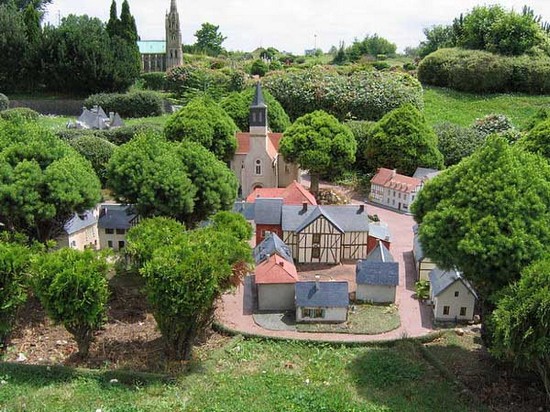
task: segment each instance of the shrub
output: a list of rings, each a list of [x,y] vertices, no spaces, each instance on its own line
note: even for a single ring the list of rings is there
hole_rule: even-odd
[[[117,128],[107,130],[95,131],[96,135],[103,138],[108,141],[118,146],[126,143],[133,139],[137,134],[149,132],[162,133],[163,128],[160,124],[143,122],[139,124],[125,126]]]
[[[368,141],[372,137],[374,129],[376,122],[368,121],[348,121],[344,123],[349,127],[353,134],[357,143],[356,163],[355,163],[358,170],[368,170],[368,160],[366,157],[366,152]]]
[[[54,322],[62,324],[75,338],[81,357],[87,356],[94,332],[102,326],[106,317],[106,306],[108,295],[108,285],[106,277],[109,266],[104,255],[98,255],[92,250],[79,251],[67,248],[40,256],[33,264],[33,271],[34,291],[45,309],[48,315]]]
[[[550,120],[547,120],[540,123],[519,140],[518,143],[522,148],[533,153],[537,153],[544,157],[548,160],[550,160]]]
[[[472,127],[473,129],[486,136],[491,134],[500,133],[507,131],[513,128],[513,127],[510,121],[505,115],[501,114],[489,114],[482,118],[476,119]]]
[[[550,115],[548,109],[542,108],[540,108],[535,114],[530,117],[524,128],[524,131],[529,131],[531,130],[540,123],[541,123],[549,119]]]
[[[152,90],[161,91],[165,89],[166,77],[166,72],[151,72],[149,73],[143,73],[141,76],[141,80],[143,81],[143,85],[145,89]]]
[[[245,90],[247,82],[247,75],[244,71],[240,70],[235,70],[230,73],[229,87],[228,92],[240,92]]]
[[[409,71],[413,71],[417,69],[417,66],[413,63],[410,62],[403,64],[403,69]]]
[[[102,93],[89,96],[84,102],[85,107],[92,107],[99,104],[106,112],[118,112],[121,117],[127,117],[134,118],[156,116],[162,115],[164,111],[163,101],[161,97],[158,93],[150,91],[138,91],[122,94],[110,94]]]
[[[251,75],[257,75],[261,77],[265,76],[269,69],[268,65],[263,60],[259,59],[257,59],[252,63],[250,71]]]
[[[106,183],[107,177],[107,173],[106,166],[113,153],[116,146],[112,143],[100,137],[93,135],[85,135],[73,139],[69,141],[70,145],[85,158],[90,161],[95,172],[103,185]]]
[[[0,114],[0,118],[10,121],[17,120],[36,121],[39,117],[39,113],[29,108],[23,107],[14,108],[3,110]]]
[[[101,136],[104,132],[100,130],[82,129],[70,129],[61,129],[55,130],[56,136],[65,141],[69,142],[74,139],[85,136]]]
[[[464,127],[451,123],[446,122],[434,126],[434,130],[438,137],[438,148],[444,158],[444,162],[447,167],[459,163],[463,158],[472,154],[475,150],[481,146],[485,140],[486,135],[475,129],[470,127]]]
[[[207,94],[216,100],[220,98],[230,89],[231,79],[221,71],[206,68],[197,64],[186,64],[172,68],[166,73],[166,88],[181,98],[186,102],[191,100],[199,94]]]
[[[9,108],[9,100],[7,96],[1,93],[0,94],[0,112]]]
[[[388,62],[382,61],[375,61],[377,62],[373,62],[372,65],[376,70],[385,70],[390,68],[391,66]]]
[[[421,300],[425,300],[429,299],[430,284],[429,281],[425,280],[420,280],[415,283],[415,290],[417,299]]]

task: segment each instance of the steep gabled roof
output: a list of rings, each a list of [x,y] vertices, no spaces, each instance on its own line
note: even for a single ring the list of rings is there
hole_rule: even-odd
[[[293,264],[292,253],[290,249],[279,237],[276,233],[270,232],[264,239],[261,243],[254,248],[254,256],[256,264],[258,264],[274,254],[277,254],[289,262]]]
[[[250,151],[250,133],[246,132],[238,132],[236,135],[237,141],[237,145],[236,154],[248,154]],[[282,133],[275,133],[269,132],[268,135],[269,142],[273,149],[266,149],[273,159],[273,150],[278,152],[280,140],[282,139]]]
[[[302,230],[320,216],[327,218],[341,232],[347,232],[360,231],[367,232],[369,229],[369,221],[365,207],[358,205],[328,206],[310,206],[305,209],[303,207],[290,205],[283,205],[282,226],[283,231],[291,231],[298,232]]]
[[[253,203],[259,198],[282,198],[285,205],[303,205],[303,203],[307,203],[310,205],[317,205],[315,197],[299,183],[295,181],[285,188],[257,188],[247,196],[246,202]]]
[[[257,266],[255,270],[255,284],[281,284],[296,283],[298,280],[298,276],[296,268],[293,263],[289,262],[277,254],[274,254]]]
[[[270,198],[262,198],[255,201],[254,212],[254,219],[256,224],[273,225],[281,225],[281,215],[283,204],[283,199],[279,198],[272,199]]]
[[[368,255],[364,261],[373,262],[394,262],[394,259],[390,252],[384,244],[379,240],[377,245]]]
[[[474,296],[477,300],[477,295],[475,291],[469,282],[463,277],[461,273],[454,269],[450,270],[443,270],[437,267],[432,269],[429,274],[430,286],[433,296],[435,297],[439,295],[448,288],[456,282],[462,282],[464,285]]]
[[[347,281],[333,281],[325,282],[305,281],[296,283],[296,306],[301,307],[347,307],[349,304],[348,285]]]
[[[117,229],[129,229],[132,225],[132,221],[138,216],[133,211],[132,205],[112,204],[102,204],[100,208],[100,216],[98,221],[98,225],[100,228]]]
[[[321,206],[316,206],[311,214],[309,214],[295,230],[297,233],[302,231],[306,228],[321,216],[330,222],[339,232],[344,233],[344,231],[339,225],[335,219],[331,217],[330,213]]]
[[[88,210],[81,214],[75,213],[71,219],[64,225],[64,229],[66,233],[70,235],[79,231],[87,227],[96,225],[98,220],[91,210]]]

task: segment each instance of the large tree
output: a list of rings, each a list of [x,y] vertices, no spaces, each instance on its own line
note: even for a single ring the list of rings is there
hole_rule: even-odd
[[[221,160],[228,161],[232,158],[235,152],[237,144],[235,134],[237,127],[229,115],[210,97],[205,96],[195,98],[168,119],[165,128],[165,134],[168,139],[174,141],[190,141],[199,143],[212,152]]]
[[[407,104],[386,114],[376,125],[372,131],[372,136],[368,141],[365,154],[372,172],[381,167],[396,169],[400,173],[407,175],[412,175],[418,166],[440,169],[443,167],[443,157],[437,147],[437,136],[427,123],[423,114],[413,105]]]
[[[223,52],[222,43],[225,41],[226,37],[222,35],[219,31],[219,26],[214,25],[207,22],[202,24],[201,28],[195,33],[196,41],[194,47],[196,52],[203,53],[213,56],[217,56]]]
[[[3,92],[16,90],[24,81],[23,74],[21,69],[26,67],[26,57],[30,47],[29,41],[27,37],[27,28],[24,21],[22,13],[18,12],[12,4],[2,4],[0,7],[0,56],[0,84]]]
[[[280,143],[280,152],[287,160],[298,164],[302,169],[309,170],[311,181],[311,191],[317,193],[319,189],[319,180],[321,175],[329,174],[333,175],[344,170],[354,162],[357,145],[354,137],[348,127],[342,124],[333,116],[323,111],[316,111],[298,118],[286,131]]]
[[[544,159],[508,145],[502,137],[490,136],[483,148],[428,182],[418,196],[412,207],[415,219],[420,225],[420,238],[426,255],[442,268],[457,268],[471,281],[479,293],[485,310],[491,310],[501,290],[518,279],[521,271],[525,266],[540,258],[548,249],[550,241],[550,166]]]
[[[9,230],[22,232],[31,238],[44,242],[61,234],[65,223],[73,214],[94,206],[100,197],[100,183],[90,164],[74,151],[69,145],[58,138],[51,132],[33,123],[20,121],[9,122],[0,120],[0,220]]]
[[[42,11],[53,1],[51,0],[0,0],[0,5],[4,5],[13,4],[17,9],[21,11],[25,9],[29,6],[33,7],[37,10]]]

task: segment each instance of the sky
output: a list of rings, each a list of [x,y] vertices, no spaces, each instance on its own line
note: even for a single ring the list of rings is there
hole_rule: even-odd
[[[251,1],[240,0],[176,0],[181,22],[183,44],[191,44],[195,42],[194,34],[205,21],[219,26],[219,31],[227,38],[222,45],[229,50],[252,51],[259,47],[274,47],[281,51],[303,54],[304,50],[318,47],[326,51],[343,40],[347,46],[356,38],[361,39],[368,35],[377,34],[397,44],[399,52],[408,46],[416,46],[424,38],[422,29],[437,24],[449,24],[453,18],[477,5],[497,4],[520,11],[526,1],[506,0],[487,2],[471,0],[258,0]],[[142,40],[164,40],[164,16],[170,5],[170,0],[128,0],[137,24],[138,32]],[[45,21],[56,25],[59,19],[70,14],[85,14],[108,21],[111,0],[54,0],[47,10]],[[546,21],[550,21],[550,0],[532,0],[527,4]],[[120,11],[122,0],[116,0]]]

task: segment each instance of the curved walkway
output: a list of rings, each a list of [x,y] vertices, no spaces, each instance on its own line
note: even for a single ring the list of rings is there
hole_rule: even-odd
[[[409,337],[421,337],[434,332],[431,309],[414,299],[415,267],[412,254],[413,238],[412,227],[414,223],[412,216],[395,212],[369,204],[365,207],[370,215],[377,214],[383,222],[388,224],[392,237],[391,252],[395,260],[399,262],[400,283],[397,289],[396,302],[399,308],[401,326],[393,331],[376,335],[362,335],[331,333],[311,333],[287,331],[273,331],[262,328],[255,323],[252,314],[253,307],[245,307],[246,303],[253,301],[246,294],[251,293],[243,285],[239,286],[235,293],[224,295],[216,313],[217,321],[228,328],[235,331],[262,336],[301,340],[323,341],[361,342],[393,340]]]

